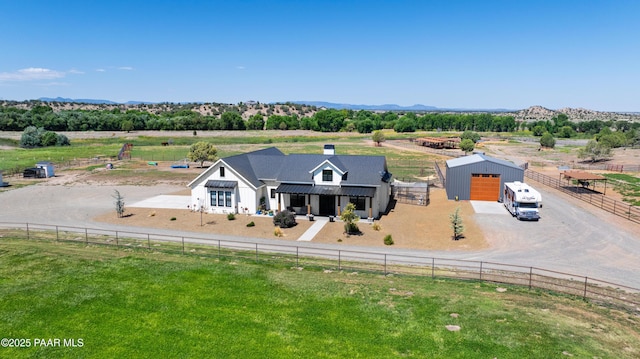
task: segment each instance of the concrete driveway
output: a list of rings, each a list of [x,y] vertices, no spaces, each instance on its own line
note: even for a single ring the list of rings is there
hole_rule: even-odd
[[[571,273],[640,288],[640,225],[634,224],[541,185],[533,183],[534,187],[542,193],[544,204],[539,222],[521,222],[512,217],[497,203],[480,203],[476,219],[491,244],[491,249],[479,251],[422,251],[391,248],[369,248],[309,242],[295,242],[297,246],[305,247],[347,249],[377,253],[383,252],[404,255],[420,255],[445,258],[488,261],[534,267]],[[138,186],[50,185],[41,184],[0,192],[0,222],[21,223],[34,223],[129,231],[140,231],[139,228],[114,225],[91,220],[96,216],[115,209],[113,194],[117,188],[125,199],[125,206],[132,204],[139,205],[154,197],[174,193],[185,188],[178,186],[162,185],[151,187]],[[213,234],[211,238],[271,244],[283,243],[277,240],[232,237]],[[149,230],[154,233],[180,236],[183,232],[163,230]],[[159,197],[151,202],[160,200],[167,197]],[[178,205],[186,207],[185,202]]]

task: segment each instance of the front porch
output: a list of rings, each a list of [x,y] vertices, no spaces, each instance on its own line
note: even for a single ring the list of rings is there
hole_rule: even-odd
[[[356,214],[362,218],[371,218],[378,214],[378,210],[374,211],[374,200],[376,193],[376,187],[334,186],[327,186],[296,184],[280,184],[276,189],[278,208],[279,211],[284,209],[293,210],[296,214],[305,215],[323,216],[330,217],[339,217],[343,209],[349,203],[354,203],[356,206]]]

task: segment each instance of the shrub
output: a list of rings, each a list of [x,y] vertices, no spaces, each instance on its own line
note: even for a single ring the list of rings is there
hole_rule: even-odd
[[[344,225],[345,233],[348,234],[359,234],[360,232],[360,231],[356,223],[345,223]]]
[[[374,229],[372,230],[379,231],[381,230],[381,224],[380,226],[379,222],[375,222],[372,227]]]
[[[170,219],[171,221],[175,221],[176,219],[176,217],[171,217]]]
[[[555,146],[555,140],[552,135],[548,132],[545,132],[542,136],[540,140],[540,142],[541,146],[549,148],[554,148]]]
[[[245,226],[248,227],[254,227],[255,225],[256,224],[252,221],[250,222]]]
[[[394,242],[391,235],[389,234],[385,236],[383,240],[385,245],[393,245],[394,243]]]
[[[356,234],[360,233],[357,223],[360,219],[355,213],[355,208],[356,210],[355,204],[349,202],[341,214],[340,219],[345,223],[344,227],[347,234]]]
[[[235,215],[234,213],[230,213],[227,215],[227,219],[231,221],[231,220],[235,220]]]
[[[290,211],[286,210],[278,213],[274,216],[273,221],[274,225],[275,225],[281,228],[288,228],[292,227],[296,225],[295,214]]]
[[[277,237],[282,237],[284,234],[281,228],[279,227],[275,227],[274,230],[274,235]]]

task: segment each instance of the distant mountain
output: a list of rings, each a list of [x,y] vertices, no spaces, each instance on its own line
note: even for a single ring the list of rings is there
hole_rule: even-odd
[[[136,101],[129,101],[124,103],[120,103],[108,100],[96,99],[77,99],[63,98],[61,97],[51,98],[42,97],[37,100],[45,102],[54,102],[73,103],[96,104],[118,105],[119,104],[129,105],[152,104],[152,102]]]
[[[440,108],[433,106],[418,104],[410,106],[402,106],[395,104],[369,105],[362,105],[350,104],[336,103],[317,101],[289,101],[290,103],[299,104],[336,109],[367,110],[372,111],[415,111],[438,112],[512,112],[512,109],[475,109],[453,108]]]
[[[345,104],[317,101],[289,101],[290,103],[299,104],[336,109],[366,110],[376,111],[377,110],[384,111],[382,110],[391,111],[438,111],[438,107],[429,106],[418,104],[410,106],[400,106],[396,104],[370,105],[365,105]]]

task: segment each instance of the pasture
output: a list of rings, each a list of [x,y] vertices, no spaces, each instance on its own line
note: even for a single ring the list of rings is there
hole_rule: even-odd
[[[600,307],[567,297],[492,284],[429,279],[409,276],[386,276],[353,272],[331,271],[215,259],[60,243],[20,240],[4,237],[1,243],[0,292],[0,330],[6,338],[31,338],[31,346],[23,348],[0,348],[3,357],[182,357],[375,358],[416,357],[443,358],[535,358],[566,357],[635,358],[640,354],[640,326],[636,315]],[[34,346],[34,338],[82,339],[83,347]]]

